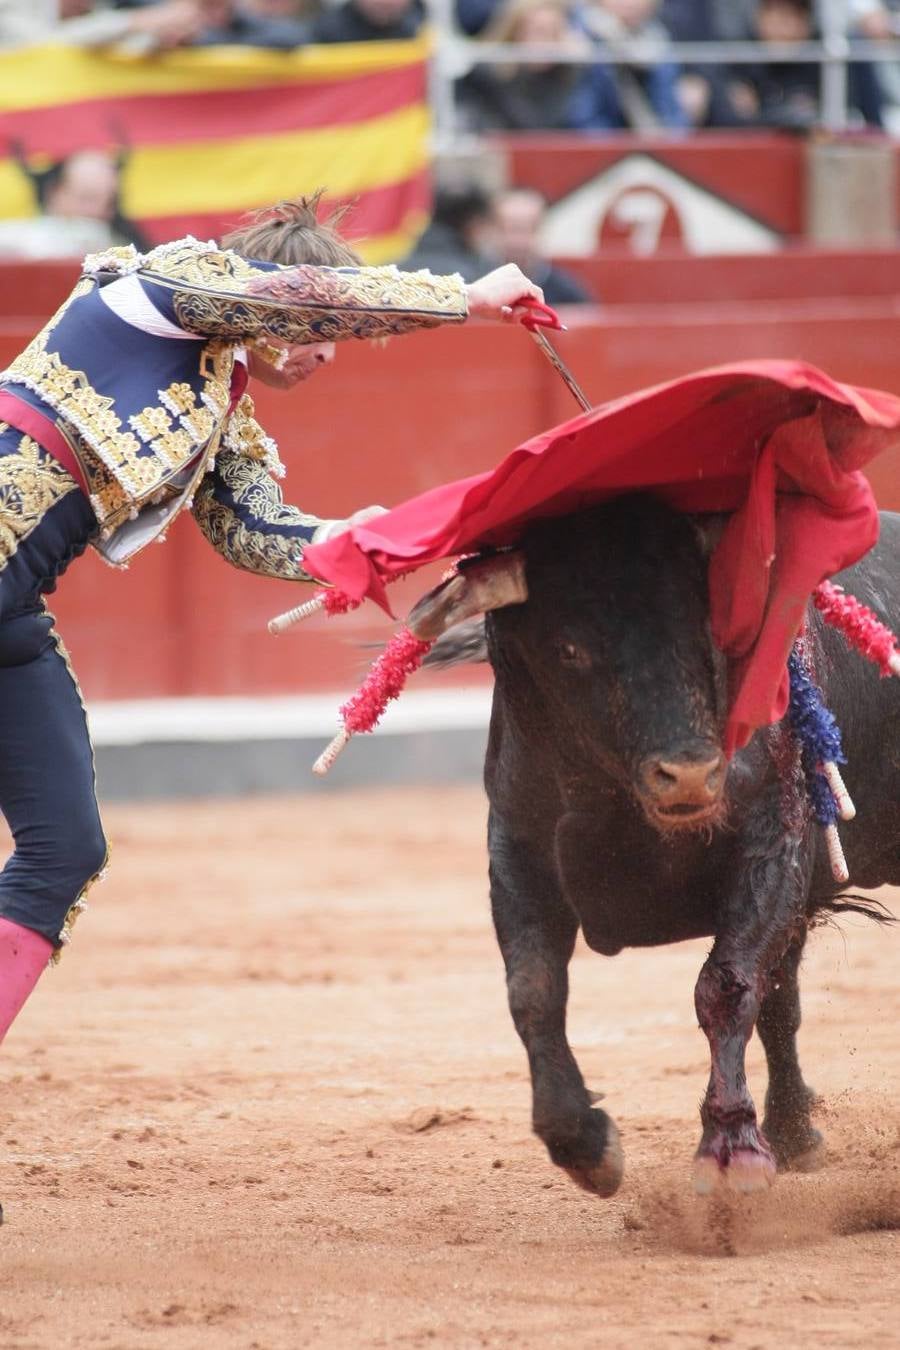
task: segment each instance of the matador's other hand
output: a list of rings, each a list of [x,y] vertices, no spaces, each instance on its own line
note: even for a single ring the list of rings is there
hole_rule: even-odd
[[[540,287],[531,282],[516,265],[510,263],[500,267],[467,286],[469,316],[512,322],[519,321],[531,311],[523,301],[537,301],[543,304],[543,293]]]
[[[330,539],[352,527],[363,524],[372,519],[387,512],[387,508],[376,505],[357,510],[348,518],[330,522],[325,526],[320,528],[316,534],[316,543]]]

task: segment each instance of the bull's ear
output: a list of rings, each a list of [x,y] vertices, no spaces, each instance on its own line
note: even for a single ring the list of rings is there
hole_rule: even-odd
[[[428,641],[435,639],[449,628],[475,615],[511,604],[523,603],[527,598],[524,554],[513,550],[467,566],[465,570],[434,588],[419,600],[408,616],[407,625],[416,637]]]

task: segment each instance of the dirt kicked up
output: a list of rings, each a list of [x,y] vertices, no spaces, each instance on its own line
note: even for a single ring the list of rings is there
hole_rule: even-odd
[[[811,1176],[783,1176],[764,1197],[695,1199],[689,1172],[709,1059],[691,1005],[705,944],[694,943],[606,960],[579,947],[573,962],[569,1031],[589,1087],[603,1091],[626,1147],[626,1182],[612,1201],[589,1198],[552,1166],[530,1131],[526,1063],[506,1010],[502,970],[487,911],[483,798],[476,788],[107,809],[114,861],[59,968],[48,975],[0,1051],[0,1193],[7,1219],[0,1231],[0,1347],[4,1350],[293,1350],[297,1347],[727,1347],[732,1348],[897,1346],[900,1281],[900,997],[895,976],[900,936],[854,919],[814,935],[804,973],[803,1067],[822,1099],[817,1121],[831,1148],[826,1170]],[[758,1107],[765,1092],[759,1046],[749,1060]]]

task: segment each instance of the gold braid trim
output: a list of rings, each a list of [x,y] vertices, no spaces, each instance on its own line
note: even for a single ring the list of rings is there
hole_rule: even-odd
[[[255,529],[215,495],[215,476],[208,473],[195,496],[192,511],[203,533],[216,550],[232,565],[246,571],[277,578],[304,581],[314,581],[302,568],[303,547],[307,541],[287,533],[271,532]],[[269,525],[290,527],[307,526],[312,530],[324,524],[321,519],[304,513],[294,506],[284,503],[280,489],[260,462],[234,452],[222,451],[216,459],[216,473],[249,518]]]
[[[174,291],[173,306],[181,327],[198,334],[229,339],[274,338],[282,342],[299,343],[381,337],[448,322],[462,322],[467,316],[466,290],[460,276],[439,277],[427,272],[405,273],[392,266],[340,269],[303,265],[266,271],[230,251],[207,249],[193,242],[169,245],[147,256],[142,273],[148,280]]]
[[[165,284],[182,283],[188,286],[208,287],[217,290],[239,290],[254,278],[268,275],[267,269],[256,266],[232,250],[216,248],[214,244],[204,244],[188,236],[184,239],[164,244],[144,255],[141,271],[151,279]]]
[[[222,449],[232,451],[264,465],[268,472],[278,478],[285,477],[285,469],[281,461],[276,442],[268,436],[256,418],[253,398],[246,392],[239,400],[225,427],[221,442]]]
[[[70,492],[77,489],[77,484],[65,468],[36,441],[22,433],[16,452],[0,456],[0,569],[4,568],[21,543],[25,541],[51,508]],[[0,423],[0,435],[9,430],[7,423]]]
[[[91,503],[102,524],[123,507],[149,496],[207,442],[228,411],[234,350],[230,343],[209,342],[200,357],[204,386],[198,398],[187,383],[176,382],[158,392],[159,405],[145,408],[129,418],[132,430],[127,430],[115,410],[113,397],[102,395],[90,383],[86,374],[65,364],[55,352],[46,350],[53,328],[53,320],[5,370],[4,378],[24,384],[48,403],[73,430],[85,452],[80,457],[91,487]]]

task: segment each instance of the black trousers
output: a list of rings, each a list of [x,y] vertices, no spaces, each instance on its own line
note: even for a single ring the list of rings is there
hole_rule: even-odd
[[[38,932],[57,946],[64,942],[87,887],[105,865],[107,850],[96,801],[93,753],[80,691],[43,599],[72,559],[82,553],[98,526],[89,503],[68,473],[32,439],[0,422],[0,809],[12,832],[14,851],[0,874],[0,916]]]

